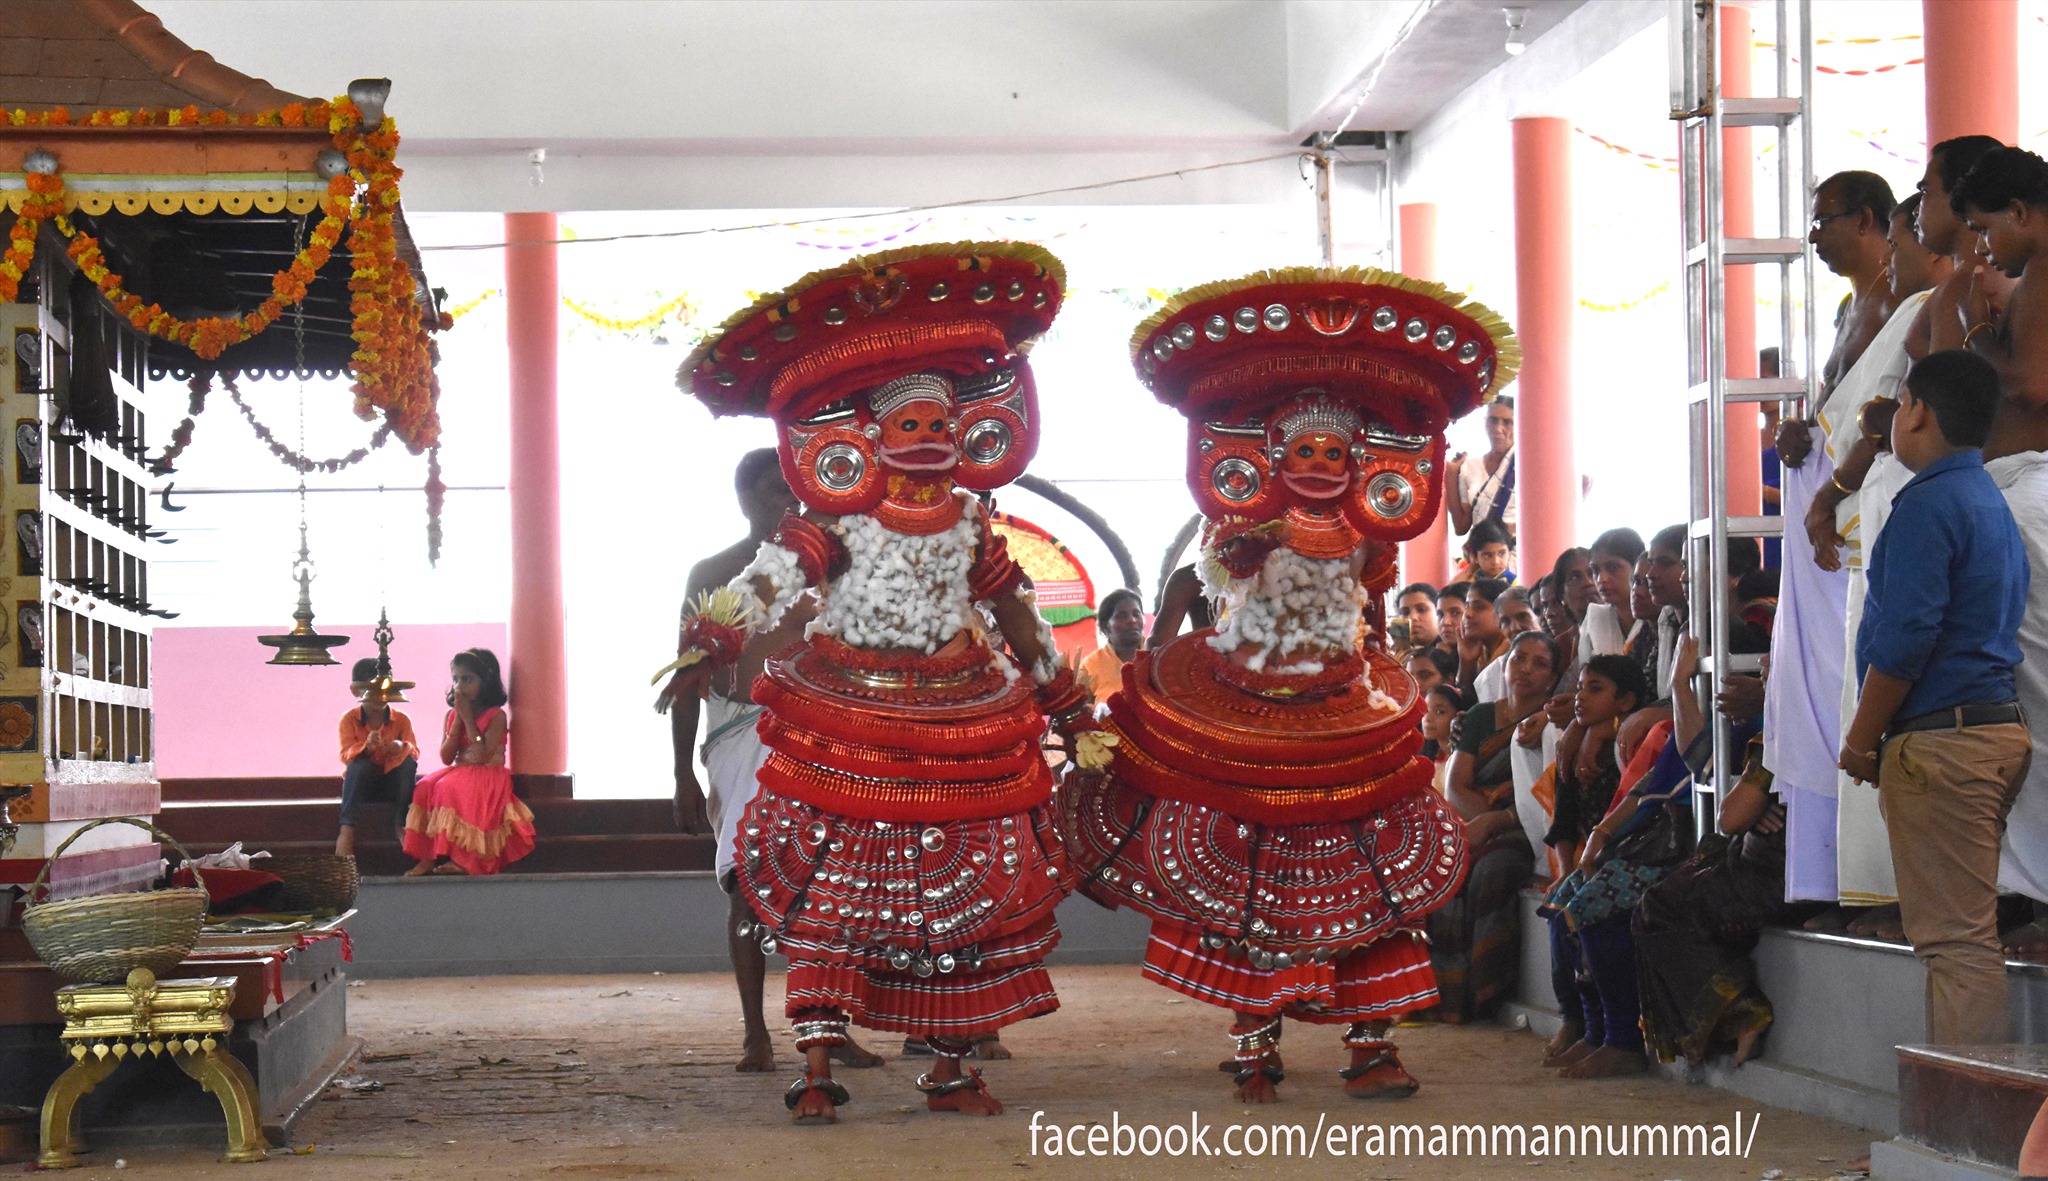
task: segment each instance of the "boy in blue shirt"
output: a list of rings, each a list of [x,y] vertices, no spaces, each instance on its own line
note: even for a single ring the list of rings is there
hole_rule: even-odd
[[[1869,559],[1867,601],[1855,645],[1862,690],[1853,722],[1844,736],[1840,766],[1861,782],[1877,782],[1895,864],[1904,930],[1927,970],[1928,1039],[1934,1044],[1993,1044],[2013,1041],[2004,968],[1995,916],[2001,833],[2031,756],[2030,734],[2016,698],[2014,670],[2022,658],[2016,638],[2029,590],[2029,564],[2019,532],[1997,486],[1983,468],[1982,450],[2001,396],[1996,371],[1981,358],[1956,349],[1927,356],[1909,372],[1891,428],[1892,451],[1915,476],[1895,497],[1890,518]]]

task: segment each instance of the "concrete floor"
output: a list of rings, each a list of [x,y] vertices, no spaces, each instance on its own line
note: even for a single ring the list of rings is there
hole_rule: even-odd
[[[1373,1105],[1345,1099],[1334,1073],[1342,1061],[1334,1030],[1290,1024],[1285,1043],[1290,1073],[1279,1104],[1251,1111],[1234,1102],[1216,1062],[1227,1053],[1224,1014],[1142,982],[1129,966],[1055,968],[1063,1011],[1008,1032],[1017,1059],[986,1066],[991,1088],[1010,1108],[992,1120],[926,1113],[911,1084],[924,1065],[893,1057],[901,1039],[871,1037],[892,1059],[879,1070],[842,1072],[854,1099],[836,1128],[792,1128],[780,1100],[797,1062],[783,1031],[776,1074],[734,1074],[741,1029],[729,978],[717,974],[378,980],[351,986],[350,1027],[369,1044],[355,1075],[383,1083],[382,1091],[330,1092],[300,1126],[300,1142],[263,1165],[262,1176],[385,1181],[732,1176],[857,1177],[887,1173],[1112,1178],[1271,1175],[1386,1179],[1643,1178],[1694,1181],[1824,1178],[1869,1149],[1869,1132],[1655,1077],[1594,1083],[1559,1081],[1537,1066],[1538,1039],[1497,1027],[1422,1027],[1402,1032],[1405,1059],[1426,1084],[1413,1100]],[[1361,1132],[1359,1159],[1329,1159],[1328,1125],[1731,1123],[1740,1113],[1754,1140],[1747,1158],[1366,1157],[1372,1131]],[[1207,1122],[1212,1146],[1231,1124],[1326,1126],[1316,1159],[1056,1158],[1033,1152],[1029,1125],[1036,1110],[1051,1124]],[[96,1154],[74,1177],[128,1180],[253,1176],[197,1150],[128,1150],[118,1172],[111,1153]]]

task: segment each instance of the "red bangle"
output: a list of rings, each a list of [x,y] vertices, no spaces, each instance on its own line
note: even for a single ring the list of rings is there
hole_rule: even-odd
[[[845,559],[845,548],[837,539],[815,524],[793,511],[784,516],[769,541],[792,552],[810,585],[820,585],[840,571]]]
[[[1037,689],[1036,697],[1041,710],[1047,717],[1060,724],[1071,725],[1075,715],[1086,715],[1092,700],[1079,684],[1072,669],[1062,667],[1054,678]]]
[[[706,616],[691,617],[683,629],[679,652],[679,656],[693,650],[702,651],[713,664],[726,665],[737,662],[749,634],[746,629],[738,625],[718,623]]]
[[[969,576],[971,598],[977,602],[992,600],[1011,592],[1024,583],[1027,577],[1021,565],[1009,556],[1007,539],[991,530],[986,535],[978,558]]]

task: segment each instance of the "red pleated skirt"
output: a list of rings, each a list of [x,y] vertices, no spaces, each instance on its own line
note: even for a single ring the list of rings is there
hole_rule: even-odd
[[[1233,949],[1206,947],[1199,932],[1186,927],[1154,922],[1148,942],[1142,972],[1144,977],[1185,995],[1238,1012],[1262,1015],[1280,1014],[1309,1023],[1336,1024],[1393,1019],[1435,1005],[1437,993],[1426,940],[1417,930],[1401,928],[1361,948],[1330,960],[1312,958],[1281,968],[1259,969]]]
[[[1071,885],[1049,801],[1050,778],[1036,747],[1044,726],[1027,687],[1003,677],[992,653],[976,644],[977,657],[926,662],[890,657],[886,666],[846,668],[864,655],[835,643],[815,643],[772,660],[754,692],[765,708],[759,731],[772,752],[759,791],[740,821],[736,869],[743,895],[788,964],[787,1011],[791,1017],[835,1009],[868,1028],[919,1036],[973,1037],[1055,1010],[1058,1003],[1041,962],[1060,939],[1052,912]],[[875,685],[894,675],[910,683],[898,690]]]

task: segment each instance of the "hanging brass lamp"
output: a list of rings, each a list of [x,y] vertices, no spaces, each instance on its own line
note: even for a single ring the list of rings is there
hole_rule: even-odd
[[[372,701],[384,704],[403,703],[407,701],[403,691],[415,687],[416,683],[398,681],[393,678],[389,650],[394,634],[388,621],[388,610],[380,609],[380,619],[373,637],[378,646],[377,669],[371,680],[352,686],[366,703]]]
[[[314,577],[314,564],[311,559],[308,545],[305,501],[306,490],[303,477],[299,483],[301,547],[292,568],[299,587],[297,608],[293,614],[295,623],[290,633],[257,637],[260,643],[279,650],[266,664],[272,665],[299,666],[333,665],[339,663],[328,650],[349,643],[348,636],[322,636],[313,629],[314,614],[310,602],[310,584]]]

